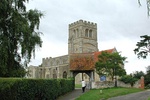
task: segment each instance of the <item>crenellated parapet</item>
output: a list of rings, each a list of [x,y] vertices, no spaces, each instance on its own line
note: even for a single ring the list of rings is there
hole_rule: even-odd
[[[42,58],[42,62],[47,62],[53,58],[51,57],[45,57],[47,58]]]
[[[89,25],[87,26],[95,27],[96,29],[97,25],[98,24],[88,21],[81,20],[77,21],[73,23],[69,24],[69,28],[75,27],[79,25],[85,25],[83,26]]]
[[[64,64],[68,64],[69,63],[68,56],[69,55],[63,55],[65,56],[53,57],[54,58],[50,57],[44,58],[42,60],[42,67],[46,67],[59,66]]]
[[[78,20],[80,21],[77,21],[73,23],[69,24],[69,30],[68,45],[68,54],[73,53],[82,53],[93,52],[98,51],[97,38],[97,24],[92,22],[82,20]]]

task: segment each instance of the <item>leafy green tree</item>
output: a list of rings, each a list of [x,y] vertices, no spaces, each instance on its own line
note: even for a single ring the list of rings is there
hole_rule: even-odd
[[[139,41],[141,42],[137,42],[136,46],[138,47],[134,49],[135,54],[137,54],[138,58],[144,58],[145,59],[148,55],[150,52],[150,36],[146,35],[142,35],[144,36],[139,36],[143,39]]]
[[[138,79],[132,76],[132,74],[128,75],[126,75],[122,76],[119,80],[125,83],[125,84],[129,83],[131,86],[132,87],[133,87],[135,83]]]
[[[147,35],[139,36],[144,39],[139,42],[137,42],[136,46],[138,47],[134,49],[135,54],[137,54],[138,58],[144,58],[145,59],[148,55],[149,52],[150,54],[150,36]],[[150,0],[146,0],[147,6],[147,13],[149,17],[150,15]],[[138,0],[139,5],[141,6],[141,0]]]
[[[14,76],[20,77],[22,76],[24,72],[20,73],[20,71],[23,71],[25,65],[26,67],[28,63],[29,63],[33,53],[34,56],[36,46],[41,47],[42,43],[42,41],[40,37],[41,32],[38,32],[39,27],[40,19],[43,15],[41,12],[35,9],[35,10],[30,9],[32,10],[27,11],[25,4],[30,0],[1,0],[0,3],[0,47],[0,77],[12,77],[10,76],[16,77]],[[20,63],[23,62],[24,62],[24,64]],[[17,75],[16,73],[17,71]]]
[[[98,56],[98,62],[95,63],[95,65],[96,71],[99,76],[104,75],[106,75],[109,69],[108,70],[109,66],[108,68],[109,64],[108,62],[109,58],[109,54],[106,52],[102,52],[101,55]]]
[[[145,75],[143,71],[137,71],[133,73],[133,77],[138,79],[142,79],[140,78]]]
[[[123,63],[126,59],[126,57],[122,57],[118,52],[113,53],[103,52],[98,56],[98,60],[95,64],[95,66],[97,74],[101,76],[102,75],[106,75],[111,76],[112,80],[114,79],[114,76],[121,76],[126,74],[126,71],[121,67],[125,64]]]
[[[149,52],[150,54],[150,36],[146,35],[142,35],[144,36],[139,36],[144,40],[140,40],[140,42],[137,42],[136,46],[138,47],[134,49],[135,54],[137,54],[138,58],[144,58],[145,59],[148,55]],[[150,15],[150,0],[146,0],[147,6],[147,13],[149,17]],[[138,0],[139,5],[141,6],[141,2],[140,1],[142,0]]]
[[[150,85],[150,66],[149,66],[145,69],[147,69],[147,71],[144,77],[145,85],[146,87],[149,83]]]
[[[149,71],[150,69],[150,65],[146,67],[146,71]]]

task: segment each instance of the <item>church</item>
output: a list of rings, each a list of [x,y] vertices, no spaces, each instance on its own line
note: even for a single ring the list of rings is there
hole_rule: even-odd
[[[64,78],[75,77],[75,84],[77,84],[81,83],[82,78],[83,79],[88,83],[92,84],[92,82],[100,81],[100,76],[97,74],[94,66],[96,61],[98,61],[98,55],[103,51],[99,51],[98,47],[97,36],[97,24],[92,22],[81,20],[80,20],[73,23],[69,24],[68,43],[68,55],[64,55],[57,57],[53,57],[43,58],[42,61],[41,65],[37,66],[29,66],[28,69],[28,78]],[[116,52],[118,51],[114,48],[110,48],[112,49],[104,50],[105,51],[106,51],[110,53]],[[105,79],[110,81],[109,77]]]

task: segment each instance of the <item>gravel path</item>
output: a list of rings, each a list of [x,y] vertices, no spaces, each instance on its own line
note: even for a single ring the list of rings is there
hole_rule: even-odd
[[[122,96],[114,97],[107,100],[148,100],[149,97],[150,99],[150,90],[145,90],[147,91],[137,92],[139,93],[134,93]]]

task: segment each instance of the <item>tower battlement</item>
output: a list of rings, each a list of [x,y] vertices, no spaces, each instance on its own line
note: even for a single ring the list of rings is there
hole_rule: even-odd
[[[69,27],[73,27],[79,25],[88,25],[93,27],[97,27],[97,24],[89,21],[88,21],[81,20],[77,21],[73,23],[69,24]]]
[[[68,54],[73,53],[86,53],[98,51],[97,40],[97,24],[89,21],[79,20],[73,23],[69,24],[69,31],[68,46]]]

